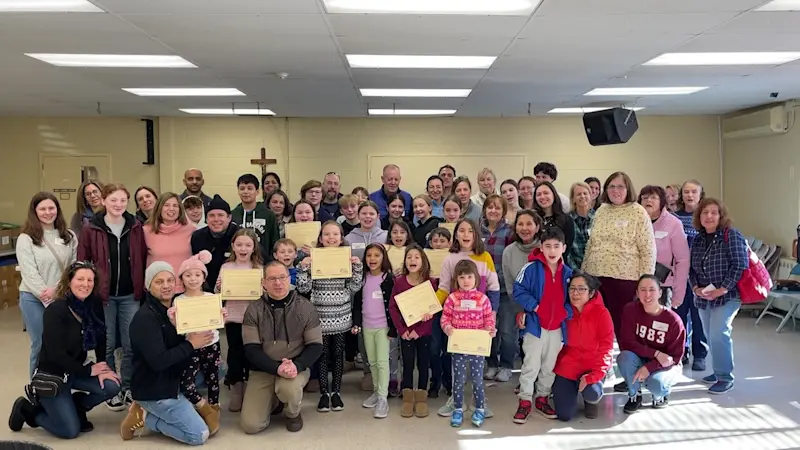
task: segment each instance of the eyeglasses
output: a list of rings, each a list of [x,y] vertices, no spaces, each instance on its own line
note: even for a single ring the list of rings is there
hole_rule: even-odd
[[[71,271],[75,271],[81,269],[87,269],[96,270],[95,266],[92,262],[88,261],[75,261],[70,265],[70,269]]]
[[[268,277],[267,276],[266,281],[272,283],[280,282],[280,283],[284,282],[289,279],[289,276],[285,275],[281,275],[283,276],[272,277]]]
[[[569,289],[568,289],[570,293],[584,293],[589,291],[589,288],[581,286],[577,286],[579,287],[569,287]]]
[[[84,195],[85,198],[95,197],[99,197],[101,196],[101,192],[98,190],[93,190],[91,191],[85,192]]]
[[[628,188],[624,185],[609,185],[607,188],[607,190],[625,190]]]

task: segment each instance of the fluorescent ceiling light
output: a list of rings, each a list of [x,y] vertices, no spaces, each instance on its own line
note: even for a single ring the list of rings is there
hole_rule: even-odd
[[[123,88],[124,91],[140,96],[245,96],[245,94],[234,88]]]
[[[420,55],[357,55],[346,55],[349,63],[352,68],[407,68],[420,69],[424,68],[439,69],[489,69],[496,59],[496,57],[490,56],[442,56]]]
[[[526,16],[531,14],[542,0],[324,0],[328,13],[389,14],[437,14],[470,15],[513,15]]]
[[[739,65],[778,65],[787,63],[795,60],[800,59],[800,52],[706,52],[704,53],[665,53],[643,64],[646,65],[687,66]]]
[[[759,12],[780,11],[800,11],[800,0],[774,0],[766,4],[754,10]]]
[[[0,12],[106,12],[86,0],[0,0]]]
[[[548,111],[548,114],[581,114],[594,112],[611,109],[614,107],[564,107],[562,108],[555,108]],[[622,107],[629,110],[638,111],[644,109],[644,107],[626,107]]]
[[[112,55],[90,54],[59,54],[27,53],[24,55],[56,66],[69,67],[113,67],[136,68],[196,68],[197,66],[179,56],[173,55]]]
[[[408,116],[417,115],[431,116],[432,115],[454,115],[457,110],[437,110],[433,109],[429,110],[417,109],[368,109],[369,115],[383,115],[387,116],[398,115]]]
[[[636,87],[632,88],[597,88],[584,94],[586,96],[638,96],[661,95],[683,95],[695,93],[706,89],[709,87]]]
[[[263,115],[272,116],[276,114],[273,111],[268,109],[242,108],[205,108],[207,109],[199,108],[188,108],[184,109],[180,109],[180,111],[190,114],[211,115]]]
[[[427,97],[450,98],[461,98],[469,96],[471,89],[360,89],[361,95],[365,97]]]

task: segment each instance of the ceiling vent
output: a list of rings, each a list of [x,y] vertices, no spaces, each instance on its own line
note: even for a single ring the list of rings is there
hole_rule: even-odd
[[[723,135],[724,139],[744,139],[771,136],[786,133],[790,128],[790,116],[791,108],[784,104],[779,105],[739,114],[723,119],[722,123]]]

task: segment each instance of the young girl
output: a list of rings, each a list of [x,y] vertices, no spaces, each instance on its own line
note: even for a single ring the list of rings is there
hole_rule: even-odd
[[[456,223],[460,219],[462,211],[461,206],[457,198],[453,196],[449,196],[445,201],[444,206],[444,213],[445,223]]]
[[[225,325],[228,346],[227,361],[228,369],[224,385],[230,386],[231,394],[229,411],[236,412],[240,411],[242,406],[245,384],[249,371],[249,365],[244,353],[244,346],[242,338],[242,323],[245,311],[252,302],[239,300],[230,300],[225,302],[228,315]],[[241,229],[234,234],[231,246],[231,254],[227,261],[222,266],[222,270],[258,269],[263,271],[261,255],[257,237],[251,229]],[[216,283],[215,292],[220,292],[222,276],[219,276]]]
[[[359,186],[350,191],[352,192],[350,193],[357,196],[359,200],[359,204],[363,203],[369,200],[369,193],[367,189],[363,187]]]
[[[392,259],[396,255],[398,259],[392,264],[393,270],[395,276],[400,276],[402,272],[402,265],[398,261],[401,256],[401,252],[405,252],[405,247],[413,243],[411,230],[409,228],[406,222],[399,220],[392,220],[388,230],[387,245],[387,251],[392,255]]]
[[[387,206],[389,214],[381,219],[381,228],[388,231],[393,221],[403,221],[407,223],[410,229],[413,229],[413,224],[410,217],[405,217],[406,205],[406,199],[401,195],[393,194],[388,197]]]
[[[430,280],[435,290],[437,284],[436,280],[430,278],[430,263],[422,248],[412,243],[406,250],[402,275],[396,279],[390,302],[390,310],[392,321],[401,339],[401,349],[403,366],[402,387],[403,404],[401,410],[401,417],[427,417],[429,412],[427,403],[430,353],[430,349],[432,338],[432,316],[426,314],[421,321],[409,326],[405,322],[395,299],[397,295]],[[417,389],[413,390],[413,380],[415,364],[418,371],[418,378]]]
[[[371,201],[365,201],[359,205],[358,211],[359,227],[346,235],[346,241],[350,243],[353,255],[359,258],[363,258],[364,253],[366,246],[372,243],[378,243],[382,244],[387,242],[388,232],[379,227],[379,210],[377,204]]]
[[[543,228],[556,227],[560,228],[563,232],[565,236],[567,248],[567,252],[564,260],[568,259],[574,239],[574,222],[564,211],[560,197],[554,186],[549,182],[545,181],[539,183],[534,190],[534,210],[543,218]]]
[[[319,381],[321,396],[317,409],[319,412],[340,411],[345,409],[340,394],[343,371],[343,363],[345,340],[345,333],[350,332],[352,328],[352,307],[351,296],[361,289],[363,265],[357,257],[351,257],[352,276],[347,278],[323,279],[312,280],[311,271],[313,262],[309,255],[301,261],[297,274],[297,289],[299,293],[310,296],[310,301],[317,307],[323,336],[323,350],[318,363],[320,377]],[[343,239],[341,225],[332,220],[323,224],[317,243],[317,247],[337,247],[350,245]],[[328,362],[332,359],[334,364],[332,387],[328,382]]]
[[[299,223],[308,222],[319,220],[318,215],[315,211],[313,206],[308,200],[300,199],[293,207],[291,222]],[[302,245],[298,250],[298,261],[303,259],[311,254],[311,248],[307,245]]]
[[[415,197],[412,204],[415,218],[417,220],[417,224],[413,232],[413,237],[415,242],[422,247],[427,246],[430,233],[441,224],[442,218],[432,216],[432,203],[431,198],[427,195],[423,194]]]
[[[353,306],[353,334],[362,333],[373,384],[373,392],[361,405],[366,408],[374,408],[374,418],[387,418],[389,408],[387,400],[390,375],[390,341],[398,336],[390,318],[389,305],[394,283],[392,271],[385,248],[379,244],[371,244],[366,247],[364,261],[365,271],[363,288],[355,296]]]
[[[495,320],[490,301],[486,295],[477,290],[478,282],[481,277],[476,264],[472,260],[460,260],[455,266],[453,283],[458,290],[450,294],[445,301],[441,319],[442,329],[449,338],[455,329],[487,330],[493,338],[495,334]],[[464,388],[467,376],[467,364],[470,364],[470,380],[473,386],[474,405],[475,410],[470,419],[474,426],[481,427],[485,418],[485,397],[483,381],[484,357],[454,353],[452,356],[454,410],[451,416],[451,426],[460,427],[463,421],[463,400]]]

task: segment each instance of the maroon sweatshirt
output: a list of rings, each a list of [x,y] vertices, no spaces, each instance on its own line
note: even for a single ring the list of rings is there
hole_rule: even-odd
[[[406,275],[395,278],[393,289],[390,297],[389,310],[391,319],[397,331],[397,335],[401,336],[407,331],[415,331],[420,337],[425,336],[432,335],[432,324],[433,320],[423,321],[418,322],[409,327],[406,325],[395,299],[396,295],[406,291],[414,287],[408,281]],[[431,283],[435,292],[438,288],[438,279],[430,279]]]
[[[679,364],[683,356],[686,333],[680,317],[670,309],[666,308],[658,315],[652,316],[646,312],[640,302],[636,301],[626,305],[623,310],[621,330],[621,335],[618,339],[620,350],[629,350],[647,361],[645,365],[651,373],[671,368],[673,366],[663,367],[655,357],[656,352],[664,353],[672,357],[674,365]]]

